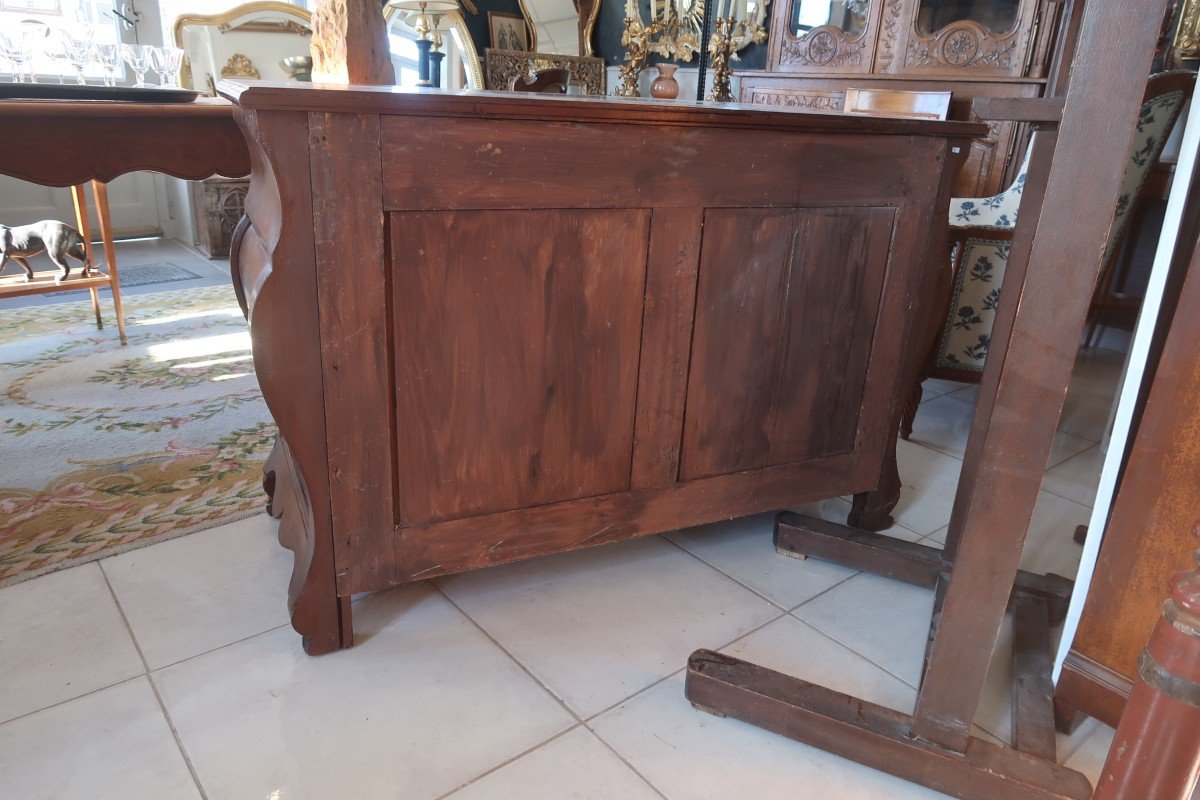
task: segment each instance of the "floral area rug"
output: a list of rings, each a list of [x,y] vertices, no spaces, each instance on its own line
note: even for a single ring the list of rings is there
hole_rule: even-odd
[[[119,343],[110,303],[102,301],[106,328],[97,331],[89,300],[0,312],[0,552],[0,586],[243,517],[262,509],[261,470],[276,432],[254,376],[248,331],[231,287],[208,287],[125,297],[128,346]]]

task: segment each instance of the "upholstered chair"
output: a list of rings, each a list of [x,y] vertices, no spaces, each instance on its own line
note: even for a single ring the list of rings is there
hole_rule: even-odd
[[[978,383],[985,364],[1023,190],[1026,183],[1032,142],[1011,185],[1001,193],[987,198],[952,198],[949,212],[951,265],[953,274],[950,302],[926,370],[926,376]],[[1148,82],[1131,154],[1127,163],[1097,292],[1110,282],[1111,265],[1125,235],[1132,210],[1152,165],[1156,162],[1180,112],[1194,85],[1195,73],[1173,72],[1152,76]],[[901,428],[902,436],[908,438],[919,401],[919,385],[916,397],[909,401]]]

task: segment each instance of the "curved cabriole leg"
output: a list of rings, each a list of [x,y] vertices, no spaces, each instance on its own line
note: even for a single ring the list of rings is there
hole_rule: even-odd
[[[303,647],[309,655],[320,655],[353,645],[350,599],[338,597],[331,581],[327,586],[320,579],[322,572],[314,571],[314,560],[324,560],[324,553],[319,552],[310,501],[296,469],[286,442],[278,436],[272,456],[276,458],[274,478],[273,514],[280,519],[278,537],[281,545],[294,553],[294,566],[287,596],[293,628],[302,634]]]
[[[239,300],[249,320],[255,368],[264,399],[280,430],[264,471],[264,488],[269,495],[268,512],[279,520],[279,542],[294,553],[294,566],[287,599],[293,628],[302,635],[305,652],[315,656],[353,645],[350,600],[338,596],[326,445],[326,435],[311,198],[309,188],[308,117],[306,113],[238,111],[238,119],[249,144],[252,165],[251,188],[246,200],[246,215],[237,227],[230,269]],[[280,191],[291,180],[301,184],[288,191]],[[269,127],[272,136],[261,135]]]
[[[896,452],[896,432],[894,428],[888,437],[888,443],[881,470],[880,482],[875,490],[854,495],[852,507],[847,518],[847,525],[854,528],[875,532],[890,528],[895,523],[891,513],[899,501],[901,490],[901,483],[898,471]]]

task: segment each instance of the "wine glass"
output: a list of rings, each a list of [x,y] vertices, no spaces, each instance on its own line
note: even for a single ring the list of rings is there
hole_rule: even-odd
[[[24,63],[28,58],[30,54],[28,50],[24,45],[19,36],[9,32],[0,30],[0,57],[11,63],[14,82],[20,83],[24,82]]]
[[[95,61],[101,66],[105,73],[104,80],[106,87],[116,87],[117,74],[121,63],[121,55],[120,46],[115,43],[97,43],[94,48]]]
[[[72,26],[64,28],[59,32],[59,40],[67,60],[76,71],[76,83],[81,86],[86,84],[84,71],[91,62],[93,49],[94,29],[90,24],[78,23]]]
[[[145,75],[150,65],[150,54],[153,48],[149,45],[139,44],[122,44],[120,48],[122,56],[135,75],[135,88],[145,88]]]
[[[150,62],[154,70],[158,74],[160,87],[178,87],[178,76],[184,53],[182,49],[168,46],[162,47],[153,47],[150,54]]]

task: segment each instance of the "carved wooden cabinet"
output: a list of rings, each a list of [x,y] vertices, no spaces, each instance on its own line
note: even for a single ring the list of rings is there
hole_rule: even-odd
[[[971,101],[981,97],[1040,97],[1049,67],[1063,4],[1054,0],[777,0],[774,7],[766,73],[745,72],[741,79],[741,98],[743,102],[826,111],[841,111],[846,88],[881,88],[952,91],[951,119],[969,119]],[[955,196],[988,196],[1002,189],[1014,154],[1026,141],[1021,131],[1013,122],[990,123],[988,136],[973,144],[970,157],[955,186]]]
[[[929,286],[943,277],[927,252],[944,237],[951,176],[980,125],[789,113],[755,108],[506,93],[420,94],[389,87],[324,88],[224,82],[221,90],[237,102],[254,163],[245,227],[236,240],[232,273],[248,310],[257,375],[281,434],[265,478],[283,542],[297,553],[291,591],[293,623],[312,654],[351,644],[350,597],[356,592],[853,493],[855,525],[886,528],[899,491],[894,459],[897,410],[932,336]]]

